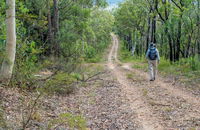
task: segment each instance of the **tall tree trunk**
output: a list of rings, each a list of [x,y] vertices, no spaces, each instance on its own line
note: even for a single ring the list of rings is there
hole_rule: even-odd
[[[152,22],[153,26],[153,37],[152,42],[155,43],[156,43],[156,17],[155,15]]]
[[[57,57],[59,55],[59,51],[60,47],[58,37],[59,39],[58,35],[59,31],[59,16],[58,1],[60,0],[53,0],[54,3],[53,6],[54,4],[53,11],[54,9],[53,14],[53,21],[54,35],[54,50],[55,48],[54,52],[55,51],[54,53]]]
[[[192,30],[190,34],[189,34],[187,47],[186,52],[186,53],[185,57],[188,58],[189,57],[189,53],[191,46],[193,34],[194,30],[193,31],[193,26],[191,26],[191,30]]]
[[[150,29],[151,25],[150,26],[151,22],[151,19],[149,15],[148,22],[148,27],[146,37],[146,52],[147,52],[149,45],[149,40],[150,36],[149,38],[150,33]],[[151,9],[150,12],[151,14]]]
[[[3,62],[1,70],[1,75],[0,79],[7,84],[8,84],[11,78],[14,64],[15,59],[16,47],[16,31],[15,14],[15,0],[7,0],[6,2],[8,9],[7,7],[6,14],[6,29],[7,27],[6,33],[7,37],[6,42],[7,42],[6,49],[6,56]]]
[[[152,19],[152,21],[151,25],[152,23],[151,28],[152,28],[151,31],[151,42],[156,43],[156,14],[155,16],[156,9],[158,5],[158,1],[156,0],[157,1],[153,0],[153,4],[154,6],[152,8],[153,15],[154,15]]]
[[[177,50],[176,44],[177,40],[176,36],[172,36],[172,41],[173,55],[173,62],[177,61],[176,60],[176,48]],[[174,32],[171,34],[176,34]]]
[[[181,28],[182,24],[182,14],[181,16],[178,23],[178,31],[176,44],[176,48],[175,61],[179,61],[180,51],[180,44],[181,40],[180,42],[181,38],[181,34],[182,26]]]
[[[170,53],[170,62],[173,62],[174,58],[173,57],[173,48],[171,35],[167,32],[168,40],[168,42],[170,50],[169,49]]]
[[[50,53],[54,52],[53,51],[53,43],[54,39],[52,25],[51,11],[50,7],[50,3],[48,0],[48,6],[47,4],[48,8],[47,6],[48,10],[48,16],[47,14],[48,25],[48,40],[47,38],[50,48]]]
[[[151,23],[151,42],[156,43],[156,35],[155,37],[156,31],[156,16],[154,16]]]
[[[198,39],[197,40],[198,54],[199,60],[200,62],[200,36],[199,38],[200,34],[200,14],[198,13],[197,14],[197,25],[198,29],[197,36]],[[200,11],[200,0],[198,0],[198,11],[199,13]]]
[[[169,26],[165,25],[165,32],[168,38],[169,52],[170,62],[172,63],[174,59],[173,56],[173,48],[172,39],[170,33],[168,31],[168,27]]]
[[[132,36],[131,32],[129,32],[128,37],[128,46],[129,46],[128,50],[131,51],[132,43]]]

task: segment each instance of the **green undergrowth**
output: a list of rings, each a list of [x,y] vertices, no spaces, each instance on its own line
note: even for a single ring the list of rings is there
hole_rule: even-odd
[[[120,46],[119,59],[121,62],[125,63],[126,62],[130,62],[134,60],[133,57],[129,51],[121,44],[118,46]]]
[[[158,67],[158,68],[161,73],[162,74],[166,76],[172,75],[179,77],[181,81],[189,83],[200,83],[199,78],[200,80],[200,62],[199,62],[197,57],[193,57],[195,58],[182,59],[178,62],[176,62],[172,64],[167,60],[163,58],[162,57],[161,62]]]
[[[55,93],[60,94],[69,94],[73,92],[77,83],[83,82],[85,80],[96,73],[98,73],[95,71],[99,71],[99,66],[92,67],[86,68],[88,67],[83,67],[85,63],[94,63],[103,61],[105,55],[103,51],[101,52],[97,52],[93,49],[88,49],[88,53],[90,53],[86,55],[89,57],[81,57],[74,59],[73,59],[62,57],[57,58],[52,56],[48,57],[41,57],[41,59],[36,55],[40,53],[40,50],[35,48],[33,43],[32,43],[29,48],[30,54],[25,55],[21,55],[26,52],[20,51],[24,53],[17,53],[18,59],[17,57],[15,65],[12,78],[10,84],[10,86],[14,87],[18,87],[25,90],[29,90],[33,91],[36,90],[43,91],[46,93],[51,94]],[[53,74],[46,77],[40,74],[41,72],[45,72],[48,71],[52,73]],[[26,48],[27,46],[23,47]],[[35,76],[38,75],[40,76]]]
[[[160,63],[158,66],[158,70],[160,74],[167,77],[170,76],[175,77],[179,77],[179,81],[192,84],[196,84],[200,83],[200,62],[197,56],[193,57],[180,59],[180,61],[174,63],[170,63],[170,61],[162,57],[161,58]],[[130,52],[121,45],[120,49],[119,58],[121,62],[125,63],[129,62],[133,63],[133,66],[131,67],[142,70],[146,72],[148,71],[148,62],[145,57],[145,55],[138,57],[140,56],[132,56]]]
[[[90,58],[86,58],[85,61],[87,63],[96,63],[103,62],[104,61],[103,54],[101,53],[99,53],[95,55]]]
[[[53,94],[55,93],[60,95],[69,94],[73,92],[74,90],[74,86],[73,84],[76,80],[75,76],[73,75],[62,72],[57,73],[53,78],[52,78],[45,83],[45,85],[42,90],[44,91],[42,92],[45,92],[49,94]]]
[[[145,60],[144,56],[140,57],[141,56],[132,56],[130,52],[122,45],[120,45],[119,60],[124,63],[130,62],[134,64],[133,65],[132,67],[138,69],[140,69],[146,71],[149,69],[147,69],[148,67],[146,59]]]
[[[76,63],[76,67],[73,70],[73,71],[69,69],[72,65],[62,62],[48,59],[41,64],[42,67],[52,72],[52,76],[51,74],[50,77],[44,77],[46,78],[40,77],[34,78],[34,82],[33,86],[31,87],[36,87],[35,89],[29,92],[30,91],[24,91],[28,89],[22,88],[23,92],[27,92],[27,94],[32,93],[38,93],[43,97],[50,97],[55,95],[60,96],[69,96],[69,94],[76,94],[76,90],[81,88],[79,87],[89,87],[90,82],[96,80],[101,72],[104,72],[104,67],[103,65],[95,64],[85,64],[77,65]],[[51,118],[48,122],[48,128],[51,129],[57,129],[57,127],[61,126],[61,128],[66,125],[69,129],[73,130],[76,129],[81,130],[85,130],[86,128],[86,121],[83,115],[68,113],[64,113],[59,115],[54,118]],[[36,120],[36,121],[40,122],[42,115],[38,114],[37,109],[39,112],[40,108],[40,100],[36,101],[37,105],[33,107],[27,107],[26,110],[31,112],[31,109],[34,109],[33,114],[28,113],[25,112],[27,111],[22,111],[24,116],[23,118],[27,116],[28,120],[29,114],[30,114],[31,119],[28,123],[28,125],[32,125],[32,120]],[[6,129],[6,123],[8,122],[5,117],[5,119],[3,108],[1,110],[1,101],[0,104],[0,129],[5,127]],[[30,102],[31,104],[35,104],[34,102],[35,100],[34,95],[32,96],[34,100]],[[93,85],[97,85],[98,81],[91,84]],[[8,123],[8,126],[10,129],[11,125],[10,127]],[[29,80],[33,80],[33,79],[30,78]],[[34,74],[32,73],[33,77],[34,77]],[[22,102],[22,106],[24,106],[23,104]],[[25,120],[25,124],[26,122],[27,120]],[[73,66],[75,66],[74,63]]]
[[[52,120],[53,121],[50,121],[48,125],[48,129],[57,129],[55,128],[61,124],[64,125],[68,125],[70,129],[86,130],[86,120],[82,117],[84,116],[78,115],[73,115],[70,113],[62,113],[64,114],[60,114],[57,118]]]
[[[47,80],[45,82],[43,86],[44,87],[40,87],[39,90],[48,94],[53,94],[64,95],[73,93],[75,89],[82,86],[83,87],[87,86],[86,83],[89,80],[95,75],[103,71],[103,66],[95,64],[79,64],[81,65],[77,65],[77,66],[72,72],[68,71],[68,68],[63,68],[58,71],[54,74]],[[49,64],[51,64],[50,62]]]
[[[84,59],[86,63],[94,63],[105,62],[106,60],[106,58],[105,58],[107,55],[108,54],[107,49],[108,49],[110,44],[108,44],[112,42],[110,40],[109,42],[105,43],[107,44],[103,43],[100,48],[99,46],[98,49],[94,50],[96,49],[89,48],[86,53]]]
[[[125,46],[123,44],[122,46],[123,42],[122,44],[119,45],[120,50],[119,53],[119,60],[124,63],[129,62],[137,62],[142,63],[140,62],[145,62],[144,57],[145,56],[138,56],[136,55],[132,56],[131,52],[127,50]]]

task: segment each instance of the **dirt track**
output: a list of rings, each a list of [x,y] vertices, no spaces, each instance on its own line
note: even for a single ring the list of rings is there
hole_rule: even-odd
[[[119,42],[117,36],[112,35],[113,43],[108,55],[106,64],[89,64],[85,66],[91,74],[95,73],[104,72],[88,80],[84,88],[81,83],[72,94],[63,96],[59,95],[41,97],[38,103],[37,109],[35,110],[38,114],[37,120],[33,118],[27,128],[32,129],[47,129],[48,123],[56,119],[59,119],[59,115],[65,113],[69,113],[73,115],[80,115],[86,120],[86,128],[89,130],[200,130],[200,98],[194,95],[189,91],[188,91],[181,86],[176,86],[173,82],[169,82],[169,80],[164,78],[159,78],[154,82],[149,81],[148,73],[131,67],[133,63],[120,63],[117,57],[118,55]],[[27,105],[34,100],[36,96],[30,92],[22,93],[17,88],[13,89],[7,88],[0,88],[0,93],[1,101],[0,107],[4,108],[4,112],[6,123],[9,129],[21,129],[22,118],[20,117],[27,112],[21,111],[28,109]],[[55,125],[52,129],[56,128],[61,129],[70,129],[67,121],[63,124]],[[25,101],[21,99],[26,99]]]
[[[200,130],[200,98],[184,90],[174,86],[173,83],[166,83],[164,78],[159,78],[154,82],[149,82],[147,73],[139,70],[133,69],[129,63],[125,64],[120,63],[118,59],[117,60],[119,42],[117,36],[113,35],[112,34],[113,44],[108,57],[108,67],[111,71],[120,84],[122,91],[126,96],[125,98],[129,99],[128,102],[130,104],[131,108],[137,115],[137,120],[143,128],[143,129],[147,130],[180,129],[195,129]]]

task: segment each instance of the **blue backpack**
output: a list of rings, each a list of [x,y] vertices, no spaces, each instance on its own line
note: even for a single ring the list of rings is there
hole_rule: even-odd
[[[156,49],[157,48],[150,48],[150,50],[148,56],[150,60],[156,60],[158,56]]]

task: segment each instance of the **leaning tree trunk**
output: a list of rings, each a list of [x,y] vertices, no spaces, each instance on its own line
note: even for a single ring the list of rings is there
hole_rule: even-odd
[[[7,0],[6,2],[8,9],[7,7],[6,14],[6,28],[7,28],[6,32],[7,40],[6,38],[7,43],[6,48],[6,55],[2,65],[1,72],[1,78],[0,76],[1,81],[6,83],[7,84],[8,84],[11,78],[14,64],[15,59],[16,45],[16,32],[15,15],[15,0]]]

